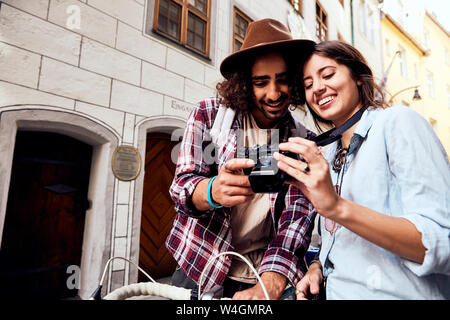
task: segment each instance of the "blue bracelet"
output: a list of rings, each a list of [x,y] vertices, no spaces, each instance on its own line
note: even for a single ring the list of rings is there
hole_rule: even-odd
[[[220,208],[224,206],[222,205],[220,205],[218,206],[214,204],[212,198],[211,193],[212,185],[213,181],[217,178],[217,175],[210,179],[207,190],[207,198],[210,205],[214,208]]]

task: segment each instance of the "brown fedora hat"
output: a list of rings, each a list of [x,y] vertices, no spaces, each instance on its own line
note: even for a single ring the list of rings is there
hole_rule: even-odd
[[[220,67],[220,72],[226,79],[234,72],[241,70],[242,67],[248,64],[249,59],[257,55],[273,52],[284,52],[301,57],[312,51],[315,44],[314,41],[302,39],[294,39],[285,25],[276,20],[267,18],[249,23],[243,43],[240,50],[230,55],[223,60]]]

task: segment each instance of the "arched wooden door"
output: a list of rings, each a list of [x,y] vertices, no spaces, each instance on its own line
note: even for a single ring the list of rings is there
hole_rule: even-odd
[[[46,299],[59,299],[77,296],[77,288],[67,285],[68,276],[67,269],[69,265],[80,266],[86,209],[90,206],[87,198],[92,152],[91,146],[70,137],[54,133],[18,131],[16,140],[7,208],[0,252],[0,296],[11,298]]]
[[[140,241],[139,265],[152,277],[157,278],[170,276],[174,271],[176,266],[176,262],[168,251],[165,246],[165,241],[171,229],[175,215],[173,202],[169,194],[169,189],[173,179],[176,165],[171,158],[171,153],[174,146],[179,142],[170,141],[170,135],[159,133],[148,133],[147,140],[145,162],[145,170],[143,194]],[[149,281],[146,277],[140,273],[139,276],[139,281]]]

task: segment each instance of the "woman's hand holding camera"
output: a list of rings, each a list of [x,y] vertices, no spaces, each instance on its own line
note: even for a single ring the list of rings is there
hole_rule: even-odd
[[[279,145],[280,150],[292,152],[301,155],[306,162],[290,158],[278,153],[274,154],[275,159],[278,160],[278,167],[294,178],[287,181],[287,183],[294,185],[299,188],[310,201],[320,215],[333,219],[341,198],[337,194],[333,186],[329,170],[329,165],[327,161],[323,156],[321,151],[313,141],[308,140],[298,137],[289,138],[288,142]]]

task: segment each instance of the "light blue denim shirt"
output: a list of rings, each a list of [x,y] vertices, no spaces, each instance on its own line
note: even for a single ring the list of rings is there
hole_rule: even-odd
[[[365,111],[355,130],[350,146],[347,162],[344,173],[341,194],[343,198],[390,216],[406,218],[413,223],[422,235],[423,244],[427,249],[424,262],[420,264],[404,259],[366,240],[342,226],[338,226],[333,235],[325,229],[323,217],[320,217],[320,231],[322,238],[320,258],[327,281],[326,286],[327,299],[450,299],[450,167],[448,157],[432,128],[421,116],[407,107],[398,106],[385,109],[370,109]],[[336,152],[337,142],[327,148],[326,157],[330,163]],[[336,184],[337,174],[331,169],[333,183]]]

